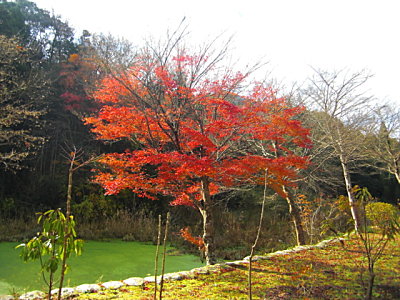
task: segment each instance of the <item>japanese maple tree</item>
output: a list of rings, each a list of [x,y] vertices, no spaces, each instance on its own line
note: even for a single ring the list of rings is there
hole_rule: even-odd
[[[128,188],[140,196],[156,199],[158,195],[172,195],[171,205],[186,205],[197,209],[203,217],[203,247],[207,264],[215,264],[213,212],[216,194],[232,187],[245,184],[264,184],[265,169],[268,175],[268,185],[283,196],[283,186],[291,183],[298,170],[307,166],[307,158],[295,154],[286,147],[280,147],[281,155],[268,157],[258,152],[255,146],[257,141],[276,141],[276,145],[292,144],[301,147],[309,147],[308,131],[294,118],[301,112],[301,108],[289,106],[284,99],[276,97],[272,89],[261,84],[254,84],[251,90],[245,88],[247,74],[236,73],[220,66],[222,54],[213,55],[205,50],[194,56],[174,44],[159,51],[148,48],[138,55],[134,64],[124,72],[105,78],[93,96],[102,106],[98,115],[85,119],[99,139],[112,141],[124,139],[131,140],[136,146],[121,153],[106,154],[100,161],[107,167],[97,172],[96,181],[104,187],[107,194],[114,194]]]
[[[97,65],[89,58],[81,56],[80,54],[75,53],[70,55],[66,63],[62,63],[61,67],[59,84],[64,92],[60,96],[64,103],[64,108],[74,114],[82,118],[82,116],[88,116],[91,112],[95,112],[98,108],[95,102],[91,101],[88,91],[100,76],[97,72]]]

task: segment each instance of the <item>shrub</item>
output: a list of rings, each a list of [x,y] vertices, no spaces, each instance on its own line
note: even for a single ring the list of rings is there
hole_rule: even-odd
[[[399,211],[396,207],[388,203],[378,202],[373,202],[367,204],[365,208],[366,217],[369,222],[370,226],[371,226],[380,233],[384,235],[394,233],[399,226],[399,217],[400,219]]]

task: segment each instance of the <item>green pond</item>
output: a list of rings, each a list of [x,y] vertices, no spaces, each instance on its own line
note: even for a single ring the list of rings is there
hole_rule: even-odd
[[[92,283],[103,282],[113,280],[122,280],[131,277],[142,277],[149,276],[154,274],[154,258],[157,247],[151,244],[135,242],[126,242],[117,240],[107,241],[85,241],[84,250],[82,255],[77,257],[73,254],[68,262],[71,268],[66,277],[64,286],[74,286],[86,283]],[[0,242],[0,295],[11,294],[13,290],[20,292],[34,290],[38,289],[45,290],[45,286],[40,274],[40,267],[38,262],[34,261],[25,263],[19,256],[20,250],[14,248],[19,243],[4,242]],[[177,252],[172,248],[168,248],[165,267],[166,273],[187,270],[203,265],[198,257],[191,255],[172,255]]]

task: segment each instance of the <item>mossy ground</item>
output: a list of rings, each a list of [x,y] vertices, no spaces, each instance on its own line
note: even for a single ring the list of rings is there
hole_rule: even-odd
[[[365,263],[363,254],[355,240],[345,240],[345,248],[337,241],[324,248],[307,250],[274,257],[253,263],[253,299],[362,299],[364,296],[368,273],[361,266]],[[207,275],[199,274],[181,281],[165,282],[163,292],[163,299],[242,299],[247,298],[247,265],[237,265],[224,267]],[[397,239],[389,243],[383,256],[376,266],[376,277],[373,297],[377,299],[400,299],[400,236]],[[152,299],[154,292],[154,283],[146,283],[141,287],[126,287],[117,291],[103,290],[97,293],[83,294],[70,299]],[[361,278],[366,282],[364,286]]]

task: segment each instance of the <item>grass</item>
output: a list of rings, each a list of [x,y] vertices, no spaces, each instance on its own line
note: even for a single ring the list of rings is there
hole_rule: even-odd
[[[253,299],[363,299],[365,291],[360,279],[362,267],[364,260],[361,249],[355,240],[347,240],[344,249],[339,242],[330,243],[326,248],[306,250],[274,257],[254,263],[253,284]],[[196,274],[189,278],[179,281],[164,283],[164,299],[247,299],[247,265],[241,264],[235,266],[223,266],[207,275],[201,274]],[[400,236],[389,244],[381,260],[377,263],[376,272],[376,283],[373,295],[375,299],[400,299]],[[125,287],[120,290],[102,290],[97,293],[79,295],[69,299],[152,299],[154,284],[146,283],[140,287]],[[365,271],[363,275],[365,279],[367,275]]]

